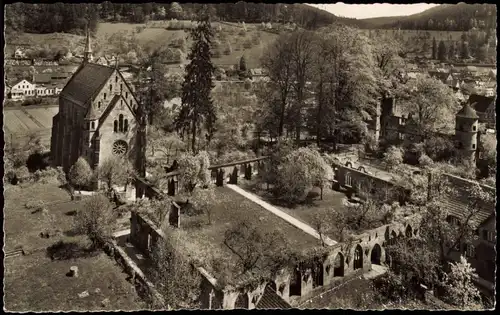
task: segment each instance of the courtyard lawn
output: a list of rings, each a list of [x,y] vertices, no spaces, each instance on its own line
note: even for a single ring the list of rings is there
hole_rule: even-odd
[[[4,292],[5,310],[19,312],[31,311],[35,312],[44,311],[62,311],[133,310],[144,309],[142,302],[136,293],[132,284],[126,281],[127,276],[113,260],[102,253],[92,257],[80,258],[72,260],[51,261],[44,253],[35,253],[28,256],[13,257],[5,259]],[[71,266],[78,266],[79,278],[65,276]],[[78,294],[88,291],[89,296],[79,298]]]
[[[58,111],[58,107],[55,106],[51,107],[44,106],[46,107],[34,107],[16,108],[4,110],[4,119],[5,141],[23,141],[27,139],[27,135],[34,132],[40,137],[43,145],[50,146],[51,131],[52,125],[52,118]]]
[[[344,193],[338,192],[326,187],[323,190],[323,199],[321,200],[317,197],[309,202],[298,205],[292,208],[277,204],[273,196],[265,189],[266,185],[260,185],[260,190],[256,180],[249,181],[238,179],[241,187],[259,196],[264,200],[276,206],[281,210],[306,224],[307,224],[314,228],[314,218],[318,213],[322,214],[325,210],[348,211],[344,203],[347,199]],[[333,240],[338,242],[340,238],[336,229],[333,228],[328,230],[324,233]],[[358,233],[362,231],[354,231]]]
[[[181,214],[181,230],[176,231],[179,238],[185,238],[185,241],[180,240],[180,245],[184,247],[186,252],[203,262],[209,262],[209,258],[214,253],[223,255],[236,263],[238,258],[223,244],[225,231],[241,220],[253,222],[262,233],[277,231],[281,231],[289,241],[292,248],[299,250],[303,250],[317,246],[320,246],[320,241],[297,228],[270,212],[226,187],[215,187],[216,203],[213,208],[211,216],[211,223],[209,226],[206,214],[201,214],[196,216],[190,217]],[[192,227],[192,221],[201,221],[200,227]]]

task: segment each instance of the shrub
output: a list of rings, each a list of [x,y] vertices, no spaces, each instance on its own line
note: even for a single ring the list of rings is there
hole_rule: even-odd
[[[244,44],[243,42],[243,47],[246,49],[250,49],[252,46],[252,42],[249,40],[245,40]]]
[[[403,163],[403,152],[400,147],[391,146],[384,155],[384,161],[387,165],[388,168],[391,169]]]
[[[92,178],[92,170],[89,165],[87,161],[82,157],[80,157],[71,168],[69,172],[69,180],[72,185],[79,187],[85,186],[89,184]]]
[[[102,195],[95,195],[86,200],[85,205],[77,214],[74,221],[75,229],[79,233],[87,235],[92,244],[93,249],[101,248],[111,237],[114,226],[115,219],[112,205],[106,197]]]
[[[213,58],[220,58],[222,55],[219,49],[217,49],[213,51]]]
[[[14,171],[15,173],[15,175],[19,182],[21,182],[21,183],[30,181],[32,179],[32,175],[31,174],[26,166],[21,166]]]
[[[425,154],[422,154],[419,159],[419,165],[423,167],[425,167],[432,166],[434,162],[433,161],[430,157]]]
[[[203,217],[199,216],[198,216],[183,220],[182,224],[182,228],[185,229],[198,229],[206,225],[206,222]]]
[[[27,202],[26,201],[25,208],[30,210],[43,208],[45,205],[45,203],[43,201],[39,200],[31,200]]]

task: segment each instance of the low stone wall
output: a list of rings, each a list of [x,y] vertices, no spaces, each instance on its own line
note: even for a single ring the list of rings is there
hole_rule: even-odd
[[[158,307],[165,307],[165,302],[162,295],[157,291],[153,283],[148,280],[142,271],[128,256],[123,249],[118,246],[115,241],[110,242],[112,243],[108,243],[108,247],[107,251],[124,270],[130,277],[131,281],[134,285],[139,294],[144,294],[150,299],[152,304]]]

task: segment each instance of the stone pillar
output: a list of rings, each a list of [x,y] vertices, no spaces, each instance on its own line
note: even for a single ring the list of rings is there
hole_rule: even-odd
[[[237,166],[235,166],[232,173],[230,177],[230,182],[228,183],[232,184],[237,185],[238,179],[238,170]]]

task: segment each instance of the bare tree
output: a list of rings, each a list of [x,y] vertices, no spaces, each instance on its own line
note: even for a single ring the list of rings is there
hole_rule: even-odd
[[[276,104],[278,108],[277,112],[279,121],[277,133],[280,138],[283,136],[284,124],[289,102],[290,94],[292,90],[293,78],[292,50],[289,43],[290,39],[290,34],[283,34],[272,44],[264,54],[262,60],[263,67],[267,69],[273,88],[277,95],[269,100],[271,107],[272,107]]]

